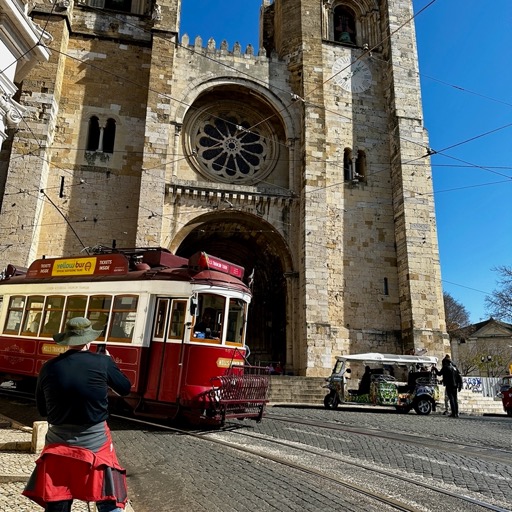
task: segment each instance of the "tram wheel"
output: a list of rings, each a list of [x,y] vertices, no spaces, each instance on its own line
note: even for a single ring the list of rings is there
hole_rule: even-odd
[[[427,398],[420,398],[415,402],[414,407],[415,412],[419,415],[429,415],[432,410],[432,405],[431,401]]]

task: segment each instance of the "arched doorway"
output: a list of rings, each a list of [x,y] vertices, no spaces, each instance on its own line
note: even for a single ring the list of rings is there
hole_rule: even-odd
[[[251,215],[232,210],[225,210],[219,213],[204,215],[200,220],[196,219],[185,228],[186,234],[174,251],[177,255],[188,257],[200,250],[244,267],[246,283],[252,277],[253,298],[249,311],[247,331],[247,343],[251,351],[250,362],[256,364],[271,362],[280,362],[283,367],[286,363],[286,282],[284,274],[289,264],[288,252],[281,237],[271,225]]]

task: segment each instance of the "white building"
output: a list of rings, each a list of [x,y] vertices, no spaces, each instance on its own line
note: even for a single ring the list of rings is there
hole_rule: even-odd
[[[13,99],[18,90],[17,86],[39,61],[48,61],[50,53],[45,44],[50,36],[40,27],[33,23],[28,14],[31,6],[27,0],[1,0],[0,5],[0,137],[0,145],[7,137],[6,129],[15,128],[21,121],[25,108]]]

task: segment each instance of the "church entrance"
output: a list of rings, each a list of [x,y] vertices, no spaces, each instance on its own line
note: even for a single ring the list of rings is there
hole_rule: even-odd
[[[286,363],[286,281],[284,275],[285,271],[283,261],[288,259],[281,238],[270,225],[250,215],[236,212],[236,221],[233,210],[205,216],[201,222],[195,221],[187,227],[189,231],[175,250],[175,254],[187,258],[200,250],[244,267],[245,271],[244,282],[252,281],[253,298],[249,310],[246,341],[251,353],[249,359],[250,363],[256,365],[280,364],[283,368]]]

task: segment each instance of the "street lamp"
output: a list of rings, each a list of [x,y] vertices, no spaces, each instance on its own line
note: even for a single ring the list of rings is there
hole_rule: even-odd
[[[487,376],[489,379],[490,375],[489,366],[492,361],[492,356],[490,355],[486,355],[488,356],[481,356],[481,362],[486,364],[487,368]]]

